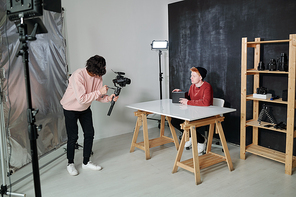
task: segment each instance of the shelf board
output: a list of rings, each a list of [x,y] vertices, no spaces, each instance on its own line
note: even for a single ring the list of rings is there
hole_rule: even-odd
[[[251,120],[246,121],[246,126],[251,126],[265,129],[270,130],[276,131],[278,132],[287,133],[287,131],[286,130],[276,129],[273,127],[263,127],[266,125],[270,125],[270,124],[274,125],[274,124],[267,122],[261,121],[261,124],[259,125],[258,121],[253,119]],[[296,132],[294,129],[294,139],[296,135]]]
[[[283,71],[274,71],[264,70],[260,71],[256,69],[252,68],[253,69],[247,69],[247,75],[251,75],[263,73],[266,74],[289,74],[289,72]]]
[[[253,95],[247,95],[246,100],[254,100],[268,102],[277,103],[284,104],[288,104],[288,102],[287,101],[283,101],[282,98],[276,99],[275,100],[265,99],[254,98]]]
[[[246,147],[246,152],[248,152],[257,155],[273,160],[283,163],[285,163],[285,153],[284,153],[267,148],[257,145],[252,144]],[[293,155],[293,161],[295,161],[296,159],[295,155],[294,157]]]
[[[264,129],[271,130],[284,133],[287,133],[287,130],[281,129],[277,129],[273,127],[263,127],[266,125],[274,125],[274,124],[267,122],[261,121],[261,124],[259,125],[258,121],[253,119],[246,121],[246,126],[251,126],[260,128]],[[295,138],[296,136],[296,131],[294,130],[293,138]]]
[[[291,40],[287,39],[289,40],[276,40],[262,41],[255,41],[247,42],[247,45],[259,44],[263,44],[278,43],[288,42]]]
[[[200,169],[202,169],[224,161],[226,162],[226,158],[223,156],[210,152],[201,156],[199,156],[199,161]],[[193,173],[194,173],[194,169],[193,158],[187,160],[185,160],[181,162],[177,162],[177,166],[187,170]]]
[[[160,138],[150,139],[149,142],[149,148],[155,147],[169,143],[174,142],[174,140],[166,137],[158,137]],[[138,143],[136,143],[142,147],[144,147],[144,141]]]

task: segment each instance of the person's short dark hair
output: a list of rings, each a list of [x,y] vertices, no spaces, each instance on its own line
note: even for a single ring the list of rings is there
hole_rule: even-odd
[[[101,56],[97,55],[94,56],[89,58],[86,63],[86,69],[89,73],[94,74],[92,75],[103,76],[106,72],[106,63],[105,59]]]

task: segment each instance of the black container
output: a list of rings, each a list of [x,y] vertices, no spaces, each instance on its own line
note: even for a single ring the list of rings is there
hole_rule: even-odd
[[[265,67],[263,62],[261,60],[258,64],[257,70],[261,71],[266,69],[265,68]]]
[[[287,101],[287,90],[283,90],[282,93],[282,99],[283,101]]]
[[[275,59],[270,59],[270,61],[268,65],[269,67],[269,71],[276,71],[277,70],[277,66],[276,61]]]
[[[280,71],[286,71],[287,73],[288,69],[287,57],[285,53],[281,53],[281,57],[277,60],[277,69]]]

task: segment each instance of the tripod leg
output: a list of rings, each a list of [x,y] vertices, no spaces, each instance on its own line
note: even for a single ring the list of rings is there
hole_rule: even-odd
[[[262,121],[264,114],[264,110],[263,108],[260,112],[260,113],[258,117],[258,121],[259,125],[261,125],[261,121]]]

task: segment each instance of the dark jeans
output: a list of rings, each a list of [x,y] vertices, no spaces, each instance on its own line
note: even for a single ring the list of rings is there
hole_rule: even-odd
[[[204,126],[196,128],[197,140],[198,143],[204,143],[205,139],[199,132],[204,131],[209,127],[207,126]],[[182,132],[183,135],[184,130],[182,129],[181,128],[180,124],[184,123],[184,120],[179,119],[175,118],[172,118],[171,121],[172,125],[176,128]]]
[[[78,126],[77,121],[78,119],[80,123],[84,134],[83,155],[84,158],[89,158],[91,154],[93,143],[94,135],[94,131],[92,117],[92,113],[90,108],[86,109],[88,110],[82,111],[69,111],[64,109],[65,122],[66,126],[67,134],[68,138],[67,145],[67,157],[68,161],[70,161],[74,162],[75,146],[76,143],[78,139]]]

